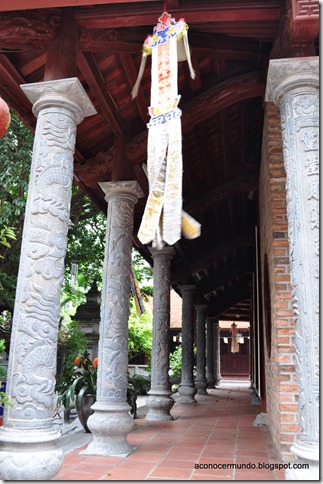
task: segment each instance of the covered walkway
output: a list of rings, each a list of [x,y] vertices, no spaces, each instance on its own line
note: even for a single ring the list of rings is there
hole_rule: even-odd
[[[219,387],[208,391],[208,396],[196,395],[197,404],[180,404],[177,400],[172,410],[174,421],[166,422],[153,422],[140,418],[135,420],[135,430],[128,435],[128,440],[136,449],[128,458],[91,456],[79,455],[84,446],[65,454],[64,465],[54,480],[267,480],[284,480],[284,470],[270,469],[270,464],[280,464],[266,428],[253,426],[253,422],[260,411],[260,407],[254,404],[256,399],[249,388],[250,382],[239,380],[223,380]],[[236,468],[225,468],[224,464],[236,464]],[[238,468],[240,464],[244,464],[243,468]]]

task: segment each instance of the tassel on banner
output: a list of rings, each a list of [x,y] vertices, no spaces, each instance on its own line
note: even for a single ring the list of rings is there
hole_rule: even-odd
[[[130,282],[131,292],[135,302],[136,311],[138,315],[142,315],[145,311],[145,309],[141,293],[139,286],[134,269],[132,266],[131,271],[130,278]]]
[[[146,64],[147,57],[147,53],[145,51],[142,53],[142,57],[140,66],[136,82],[131,92],[132,100],[136,98],[138,94],[140,83],[142,79]]]

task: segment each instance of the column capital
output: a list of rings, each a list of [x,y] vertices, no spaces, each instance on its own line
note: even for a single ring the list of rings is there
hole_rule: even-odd
[[[267,79],[267,83],[265,95],[265,102],[274,102],[278,107],[281,99],[289,90],[301,87],[307,87],[319,88],[319,57],[309,57],[305,58],[270,59]]]
[[[190,285],[179,285],[179,290],[180,288],[181,293],[187,292],[187,293],[191,292],[195,292],[196,290],[196,285],[192,284]]]
[[[149,248],[149,250],[153,258],[153,259],[161,257],[166,257],[170,259],[173,257],[176,251],[175,250],[172,246],[164,246],[164,247],[160,249],[154,248]]]
[[[59,106],[63,108],[67,108],[74,112],[76,119],[76,124],[80,124],[84,118],[96,114],[97,112],[85,91],[81,83],[78,78],[67,78],[69,79],[64,79],[26,84],[20,86],[23,91],[33,105],[33,114],[37,117],[40,111],[45,108],[55,107]]]
[[[131,180],[127,181],[120,181],[104,182],[98,183],[100,187],[105,194],[105,199],[107,202],[117,194],[123,194],[127,196],[132,196],[135,200],[136,203],[139,198],[143,198],[144,194],[139,184],[136,180]]]

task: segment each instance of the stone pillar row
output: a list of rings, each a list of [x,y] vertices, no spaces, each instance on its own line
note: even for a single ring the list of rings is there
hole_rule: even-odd
[[[266,94],[266,102],[273,102],[280,108],[283,145],[284,164],[286,171],[287,210],[293,306],[296,327],[295,332],[296,366],[297,381],[299,389],[299,434],[297,443],[291,449],[299,463],[308,463],[311,469],[294,469],[286,471],[286,478],[292,480],[319,480],[319,474],[319,60],[316,56],[307,58],[279,59],[270,61],[268,75]]]

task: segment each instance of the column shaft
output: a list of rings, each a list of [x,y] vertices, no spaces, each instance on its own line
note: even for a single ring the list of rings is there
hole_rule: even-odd
[[[60,318],[60,293],[64,275],[64,260],[66,252],[66,238],[68,230],[73,170],[73,157],[77,125],[87,116],[96,113],[78,79],[73,78],[21,86],[33,104],[33,111],[37,118],[32,160],[16,294],[9,362],[7,391],[12,405],[6,408],[4,423],[0,433],[1,448],[0,453],[0,478],[7,480],[49,480],[58,472],[63,462],[63,454],[56,441],[60,435],[54,428],[53,421],[58,326]]]
[[[206,319],[207,331],[207,353],[206,357],[207,365],[207,388],[214,388],[215,384],[214,371],[214,332],[213,327],[214,325],[215,317],[208,316]]]
[[[178,390],[181,397],[181,403],[197,403],[194,397],[197,391],[194,385],[194,377],[193,373],[194,367],[194,355],[193,351],[194,335],[194,302],[196,290],[195,285],[184,285],[179,288],[182,293],[182,367],[181,382]]]
[[[196,313],[196,322],[197,330],[196,328],[197,340],[197,373],[195,382],[197,390],[197,394],[207,394],[206,390],[207,386],[206,373],[206,343],[205,324],[205,320],[208,307],[207,305],[195,305]]]
[[[93,435],[93,440],[82,454],[109,455],[127,455],[133,450],[127,440],[127,434],[133,429],[133,419],[129,412],[130,407],[127,402],[128,337],[128,321],[130,310],[129,304],[133,215],[135,203],[142,194],[137,181],[121,181],[100,183],[101,187],[106,194],[108,206],[106,240],[100,326],[99,347],[99,358],[97,388],[97,402],[91,407],[95,410],[88,420],[88,426]]]
[[[154,249],[150,249],[154,262],[154,287],[153,310],[153,336],[152,353],[151,376],[151,387],[147,401],[148,412],[146,418],[148,420],[174,420],[169,411],[174,404],[174,400],[170,397],[171,393],[168,371],[169,371],[169,337],[170,315],[170,266],[174,251],[173,247],[165,247],[160,250]]]
[[[319,120],[319,62],[317,57],[275,60],[270,62],[266,96],[266,101],[273,101],[280,107],[286,180],[288,228],[294,317],[296,325],[295,333],[296,369],[299,392],[299,430],[298,443],[290,448],[300,462],[310,463],[310,470],[305,469],[286,471],[286,479],[301,480],[319,479],[319,293]]]
[[[214,324],[214,369],[215,385],[219,385],[221,381],[221,367],[220,348],[221,350],[220,341],[220,331],[219,322],[217,319]]]

